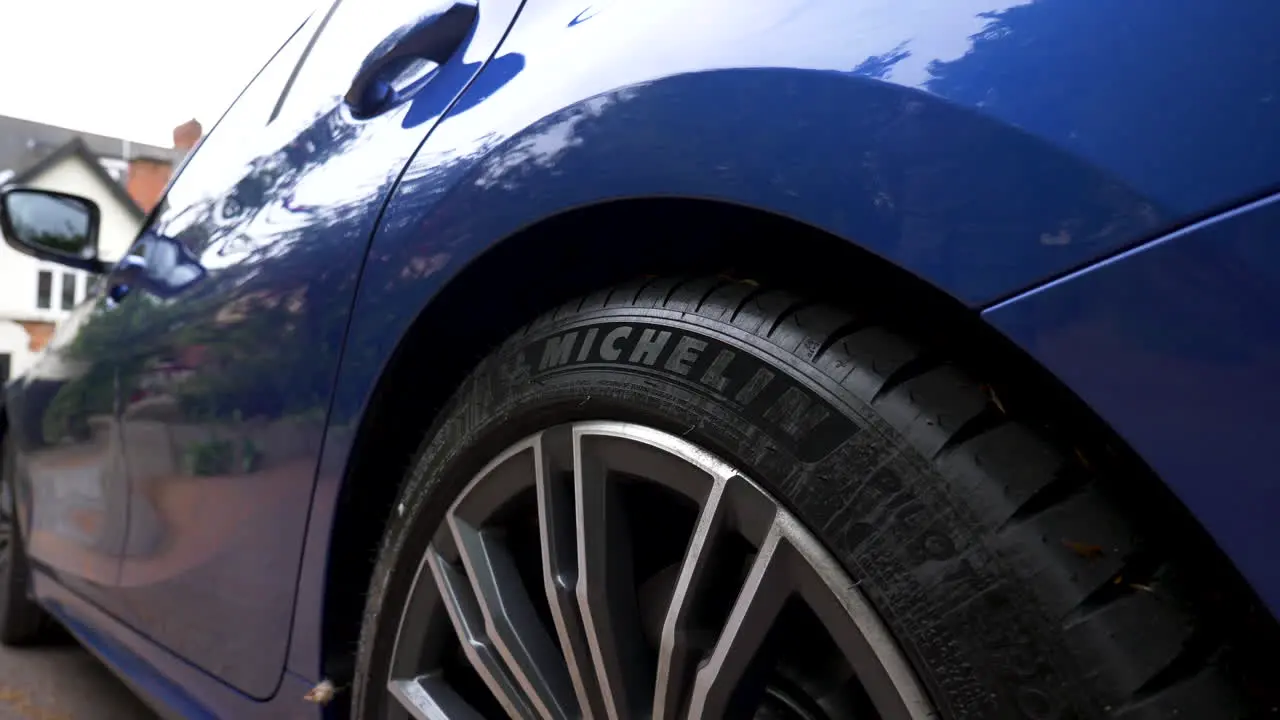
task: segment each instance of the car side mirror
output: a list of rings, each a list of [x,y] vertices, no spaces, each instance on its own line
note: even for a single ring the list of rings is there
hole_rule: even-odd
[[[0,231],[6,243],[18,251],[32,257],[95,273],[101,273],[106,269],[98,257],[99,209],[93,201],[79,196],[39,189],[15,187],[0,191]]]

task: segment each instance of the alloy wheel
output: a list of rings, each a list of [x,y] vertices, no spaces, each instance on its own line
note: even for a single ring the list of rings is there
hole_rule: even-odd
[[[6,578],[10,570],[12,549],[10,544],[15,542],[14,517],[14,505],[12,493],[8,483],[0,477],[0,579]]]
[[[554,427],[510,447],[475,476],[448,510],[421,563],[401,615],[390,665],[388,716],[394,718],[630,718],[921,718],[934,716],[926,696],[894,640],[843,568],[784,506],[742,472],[675,436],[631,423],[591,422]]]

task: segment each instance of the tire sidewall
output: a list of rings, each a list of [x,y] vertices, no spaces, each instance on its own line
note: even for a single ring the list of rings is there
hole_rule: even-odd
[[[1006,581],[999,559],[983,543],[983,530],[930,462],[874,411],[815,368],[765,340],[727,324],[664,310],[620,308],[576,312],[525,330],[480,364],[438,419],[402,486],[374,573],[359,650],[354,705],[358,717],[377,717],[400,612],[423,556],[450,503],[484,465],[522,438],[562,423],[595,420],[634,422],[679,436],[749,474],[799,517],[839,560],[893,632],[944,717],[1056,717],[1069,715],[1048,628],[1024,610],[1032,600]],[[708,354],[733,351],[739,373],[773,372],[767,391],[743,403],[741,376],[723,390],[705,381]],[[631,326],[628,343],[670,332],[655,363],[632,362],[635,346],[614,342],[619,354],[610,361],[597,350],[609,333]],[[803,410],[828,417],[798,435],[788,432],[805,412],[769,419],[768,412],[788,393],[799,393],[808,400]],[[700,357],[692,363],[669,363],[682,341]],[[565,355],[565,337],[575,333],[572,349]],[[594,329],[594,348],[582,349]]]

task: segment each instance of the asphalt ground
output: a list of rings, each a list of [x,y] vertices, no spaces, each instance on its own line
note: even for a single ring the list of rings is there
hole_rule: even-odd
[[[41,647],[16,649],[0,647],[0,720],[158,720],[156,716],[110,671],[70,638],[61,639]]]

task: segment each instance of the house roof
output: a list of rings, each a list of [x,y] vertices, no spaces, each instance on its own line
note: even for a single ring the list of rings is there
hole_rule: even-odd
[[[116,199],[120,202],[138,219],[142,219],[145,215],[144,211],[139,207],[123,186],[110,176],[82,138],[75,137],[32,164],[20,170],[4,183],[20,185],[28,183],[64,159],[73,156],[80,158],[86,165],[91,173],[98,177]]]
[[[0,115],[0,171],[11,170],[18,172],[57,150],[76,138],[80,138],[91,153],[97,157],[125,159],[143,158],[167,162],[174,165],[181,159],[181,152],[173,149],[132,142],[91,133],[86,133],[18,118]]]

